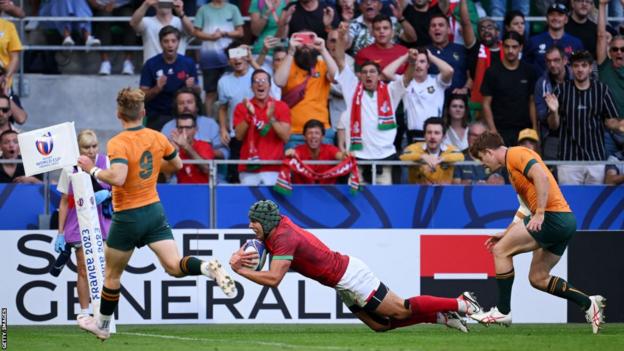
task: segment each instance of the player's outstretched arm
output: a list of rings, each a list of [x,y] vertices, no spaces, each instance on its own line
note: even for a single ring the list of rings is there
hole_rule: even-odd
[[[244,267],[242,263],[244,256],[239,253],[241,252],[235,252],[230,259],[231,268],[240,275],[258,284],[273,287],[277,287],[289,269],[291,264],[291,260],[272,260],[269,271],[255,271]]]

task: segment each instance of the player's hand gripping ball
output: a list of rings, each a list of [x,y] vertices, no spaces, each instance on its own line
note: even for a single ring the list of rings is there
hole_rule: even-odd
[[[246,242],[243,246],[243,250],[245,253],[249,252],[253,252],[258,254],[258,259],[254,260],[252,266],[247,266],[247,268],[252,269],[258,271],[262,270],[266,260],[267,252],[266,248],[263,242],[256,239],[251,239]]]

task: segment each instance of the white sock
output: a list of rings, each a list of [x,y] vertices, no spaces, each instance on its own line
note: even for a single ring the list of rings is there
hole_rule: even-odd
[[[83,315],[89,315],[89,310],[88,308],[84,309],[86,308],[81,308],[80,314]]]
[[[468,304],[462,299],[458,299],[457,298],[458,306],[457,312],[464,313],[466,313],[468,309]]]
[[[103,329],[108,330],[110,325],[110,320],[111,322],[112,315],[110,315],[106,316],[101,314],[100,313],[98,322],[97,324],[100,329]]]

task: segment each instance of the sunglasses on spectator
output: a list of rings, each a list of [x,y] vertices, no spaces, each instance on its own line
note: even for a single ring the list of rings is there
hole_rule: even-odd
[[[262,78],[257,78],[259,79],[254,79],[254,81],[253,82],[257,84],[266,83],[268,82],[268,79]]]
[[[612,52],[616,52],[620,51],[618,52],[624,53],[624,47],[611,47],[610,50]]]
[[[10,111],[10,107],[2,107],[1,109],[0,107],[0,111],[4,113],[8,113]]]

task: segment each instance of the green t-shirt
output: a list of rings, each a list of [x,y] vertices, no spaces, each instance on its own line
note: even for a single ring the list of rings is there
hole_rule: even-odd
[[[599,75],[599,80],[607,85],[611,91],[611,94],[618,109],[619,117],[624,117],[624,66],[617,69],[613,67],[612,59],[608,58],[598,67]]]
[[[218,29],[222,32],[229,32],[235,30],[235,28],[244,24],[244,21],[238,7],[229,3],[224,3],[222,7],[214,7],[211,2],[200,7],[195,17],[194,26],[201,29],[203,33],[213,33]],[[223,37],[215,41],[203,41],[200,53],[200,65],[202,69],[209,69],[227,67],[228,63],[224,50],[233,40],[228,37]]]
[[[259,54],[263,46],[264,39],[268,36],[273,36],[277,33],[278,29],[278,25],[273,16],[270,12],[265,4],[266,0],[252,0],[249,9],[249,14],[256,13],[267,16],[269,17],[265,26],[253,45],[253,54]],[[277,18],[279,18],[283,10],[287,4],[289,0],[282,0],[276,9]]]

